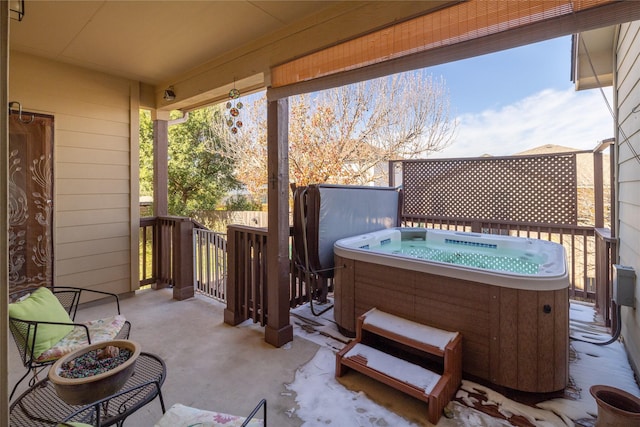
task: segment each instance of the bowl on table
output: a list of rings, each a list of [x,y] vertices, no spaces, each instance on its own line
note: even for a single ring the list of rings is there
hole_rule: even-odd
[[[140,353],[140,344],[130,340],[112,340],[89,345],[65,355],[54,363],[49,371],[48,378],[54,385],[56,392],[60,398],[70,405],[85,405],[109,396],[119,391],[133,374],[137,358]],[[127,360],[112,368],[100,373],[90,373],[80,378],[68,378],[62,375],[68,362],[77,360],[91,351],[98,350],[113,350],[113,347],[130,351],[131,355]]]

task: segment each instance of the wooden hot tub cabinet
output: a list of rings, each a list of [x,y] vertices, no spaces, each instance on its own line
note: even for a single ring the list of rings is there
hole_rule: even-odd
[[[342,330],[350,334],[356,331],[356,319],[373,307],[404,318],[441,329],[460,332],[463,338],[463,372],[494,384],[523,392],[547,393],[564,389],[568,383],[569,311],[568,288],[539,291],[504,287],[383,265],[336,256],[336,266],[345,266],[335,270],[335,320]]]

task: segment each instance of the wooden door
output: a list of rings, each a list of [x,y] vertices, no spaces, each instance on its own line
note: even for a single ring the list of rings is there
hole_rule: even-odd
[[[8,238],[9,258],[9,292],[33,286],[51,285],[53,276],[53,158],[53,117],[23,112],[19,114],[12,111],[9,117],[9,216],[9,234]]]

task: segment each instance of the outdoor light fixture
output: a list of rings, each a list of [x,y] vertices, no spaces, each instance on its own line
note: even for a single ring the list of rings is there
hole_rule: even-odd
[[[22,20],[24,16],[25,5],[24,0],[11,0],[10,2],[9,0],[10,16],[11,18],[18,21],[22,21]]]
[[[167,101],[171,101],[175,100],[176,96],[172,86],[169,86],[164,92],[163,99]]]

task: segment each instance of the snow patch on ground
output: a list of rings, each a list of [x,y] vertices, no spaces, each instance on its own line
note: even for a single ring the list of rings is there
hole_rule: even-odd
[[[303,420],[303,427],[326,426],[379,426],[408,427],[416,425],[368,398],[365,393],[349,390],[335,379],[335,354],[349,340],[338,332],[331,310],[318,318],[312,315],[306,305],[291,312],[296,313],[291,319],[296,335],[314,342],[321,346],[314,358],[296,371],[294,381],[286,387],[296,394],[297,407],[289,411]],[[488,399],[484,404],[496,405],[501,413],[508,418],[514,415],[523,416],[533,424],[540,427],[559,426],[574,426],[576,420],[594,418],[597,413],[597,406],[588,389],[593,385],[602,384],[620,388],[640,398],[640,389],[636,382],[623,346],[619,341],[603,346],[572,340],[571,344],[577,357],[570,362],[570,375],[576,391],[576,400],[561,398],[548,400],[533,407],[516,402],[486,387],[464,380],[456,395],[472,407],[475,398],[469,393],[480,392]],[[491,427],[511,426],[508,421],[495,418],[457,402],[451,402],[449,406],[453,418],[441,417],[438,427],[486,426]],[[572,329],[589,330],[589,323],[595,319],[595,313],[590,306],[572,304],[570,312]],[[602,335],[599,328],[595,328],[591,334],[595,336]],[[302,318],[318,323],[312,326]],[[607,340],[608,336],[601,336],[599,340]]]

